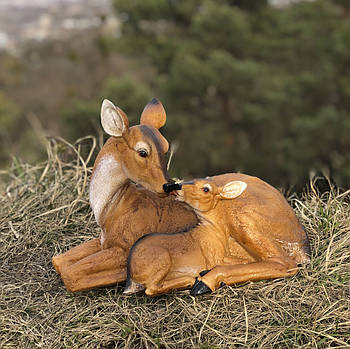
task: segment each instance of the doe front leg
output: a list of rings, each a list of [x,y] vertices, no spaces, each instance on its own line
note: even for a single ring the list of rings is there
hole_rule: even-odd
[[[203,287],[202,283],[212,291],[216,290],[222,282],[227,285],[231,285],[251,281],[255,281],[271,279],[285,277],[289,277],[295,274],[298,270],[295,262],[287,261],[282,258],[270,258],[270,259],[263,261],[240,265],[220,265],[213,268],[212,270],[202,277],[198,278],[201,284],[200,286]],[[194,296],[201,293],[194,292]]]
[[[113,285],[117,283],[125,281],[126,277],[126,264],[127,256],[125,251],[119,247],[115,247],[96,252],[96,253],[81,259],[75,263],[62,268],[61,275],[63,281],[67,289],[72,292],[76,292],[94,288]]]
[[[193,286],[195,282],[195,278],[191,276],[185,276],[177,278],[170,280],[168,280],[164,281],[157,285],[152,285],[146,288],[145,293],[150,296],[169,292],[170,290],[181,289],[189,288]]]
[[[56,271],[61,275],[61,269],[75,263],[80,260],[90,255],[93,255],[101,250],[100,238],[94,238],[83,243],[77,246],[72,248],[66,252],[55,256],[52,259],[52,263]]]

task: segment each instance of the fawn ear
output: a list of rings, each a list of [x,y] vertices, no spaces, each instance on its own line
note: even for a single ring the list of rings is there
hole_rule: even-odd
[[[245,189],[246,189],[247,185],[245,182],[239,181],[233,181],[228,183],[221,189],[220,194],[221,198],[226,199],[233,199],[241,195]]]
[[[157,129],[161,128],[165,124],[166,120],[166,113],[164,108],[162,104],[158,99],[154,98],[145,106],[145,107],[141,115],[140,122],[140,124],[151,126]]]
[[[129,125],[128,119],[126,115],[120,108],[115,106],[113,103],[106,99],[102,102],[101,111],[101,123],[103,128],[105,132],[111,136],[120,137],[128,131]]]

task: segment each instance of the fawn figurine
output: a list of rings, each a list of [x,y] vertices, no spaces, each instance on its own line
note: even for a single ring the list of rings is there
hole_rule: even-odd
[[[128,260],[127,283],[124,293],[129,294],[145,289],[146,295],[154,295],[167,292],[173,289],[192,287],[191,294],[196,295],[216,290],[223,283],[230,285],[243,282],[292,276],[298,271],[298,265],[309,261],[310,248],[307,236],[294,212],[280,192],[260,179],[243,174],[231,173],[182,183],[177,190],[177,198],[191,206],[199,217],[199,224],[186,231],[173,234],[157,233],[143,236],[131,248]]]

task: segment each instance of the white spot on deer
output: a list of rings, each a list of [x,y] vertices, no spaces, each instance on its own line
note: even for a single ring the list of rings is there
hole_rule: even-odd
[[[103,211],[108,204],[121,186],[126,182],[127,178],[124,173],[120,165],[113,156],[107,155],[101,159],[99,163],[95,169],[92,176],[90,184],[90,204],[94,213],[97,223],[101,226],[100,218]],[[103,241],[103,232],[101,238],[101,245]]]

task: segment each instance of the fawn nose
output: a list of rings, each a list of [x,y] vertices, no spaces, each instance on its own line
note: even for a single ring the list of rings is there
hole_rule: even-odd
[[[175,190],[181,190],[182,185],[178,183],[170,182],[169,183],[165,183],[163,186],[163,188],[164,192],[169,193],[170,193]]]

